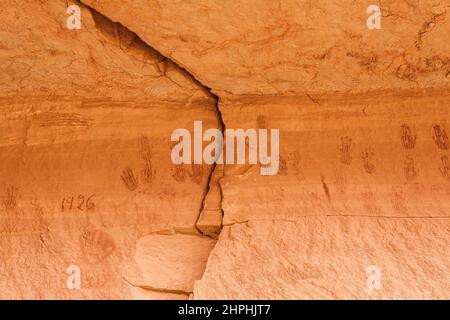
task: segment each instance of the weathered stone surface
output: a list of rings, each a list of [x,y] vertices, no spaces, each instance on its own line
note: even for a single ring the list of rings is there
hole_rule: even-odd
[[[139,34],[146,42],[190,71],[194,76],[221,96],[227,92],[236,95],[258,94],[319,93],[326,91],[365,91],[375,89],[448,86],[448,75],[450,59],[450,45],[447,39],[450,32],[449,13],[449,1],[428,0],[424,1],[379,1],[382,15],[381,30],[368,30],[366,24],[368,7],[373,1],[330,0],[310,1],[245,1],[241,0],[221,1],[115,0],[104,1],[81,0],[115,21],[120,22]]]
[[[173,297],[170,286],[166,296],[164,292],[143,293],[123,279],[150,279],[143,284],[157,287],[159,283],[151,284],[154,270],[140,265],[138,252],[145,249],[145,235],[156,232],[199,234],[195,226],[208,185],[211,166],[174,166],[170,160],[171,132],[177,128],[191,128],[194,120],[202,120],[205,127],[218,127],[214,98],[185,72],[147,46],[131,32],[82,6],[82,30],[66,30],[67,1],[24,1],[2,4],[1,48],[0,175],[0,298],[97,298]],[[176,279],[187,278],[181,285],[185,291],[194,276],[201,276],[206,251],[203,255],[193,256],[191,260],[176,259],[170,262],[174,267],[187,270]],[[174,245],[173,240],[187,235],[158,236],[159,253],[146,257],[148,264],[164,261],[163,247],[170,251]],[[66,269],[71,265],[79,266],[81,273],[81,290],[68,290]],[[196,241],[188,237],[178,242],[186,249],[198,250]],[[164,282],[163,274],[158,271],[159,282]]]
[[[397,299],[447,299],[450,288],[449,244],[450,219],[408,218],[330,217],[305,217],[290,221],[276,220],[251,222],[224,227],[218,243],[212,252],[203,279],[195,284],[194,299]],[[368,290],[367,281],[368,277],[367,268],[375,265],[380,271],[381,289]]]
[[[84,0],[80,2],[54,0],[2,2],[0,37],[0,298],[180,299],[379,298],[449,298],[450,186],[449,105],[450,44],[449,1],[379,1],[382,12],[382,30],[367,30],[367,8],[373,1],[266,1]],[[170,158],[172,130],[185,127],[192,132],[194,120],[201,120],[204,128],[280,128],[280,167],[277,176],[260,176],[260,165],[215,165],[173,165]],[[67,6],[75,3],[81,7],[82,29],[66,29]],[[66,269],[71,265],[81,268],[81,290],[68,290]],[[367,267],[376,266],[381,272],[381,289],[367,291]]]
[[[448,91],[437,91],[422,95],[415,95],[410,93],[382,94],[360,96],[324,97],[314,101],[296,96],[290,97],[252,98],[222,102],[220,106],[224,121],[229,127],[256,128],[261,127],[280,128],[280,164],[278,174],[273,176],[260,176],[260,165],[237,165],[225,167],[224,176],[220,181],[223,197],[224,225],[250,220],[267,219],[294,219],[301,216],[320,215],[411,217],[450,217],[450,189],[449,168],[445,163],[449,155],[445,138],[441,141],[435,137],[450,127],[450,116],[448,107],[450,96]]]

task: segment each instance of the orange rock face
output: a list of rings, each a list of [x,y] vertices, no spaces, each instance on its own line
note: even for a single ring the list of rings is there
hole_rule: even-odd
[[[294,220],[250,221],[246,223],[224,227],[219,240],[210,257],[207,269],[201,281],[196,283],[194,296],[199,299],[406,299],[448,299],[449,284],[448,279],[448,226],[445,219],[368,217],[356,217],[342,216],[336,217],[310,216]],[[380,287],[372,286],[372,277],[380,275]],[[250,269],[255,272],[245,272]]]
[[[142,42],[135,34],[82,6],[82,30],[67,30],[64,25],[67,15],[65,1],[55,1],[50,4],[29,3],[24,1],[21,6],[7,5],[5,15],[11,30],[3,30],[2,80],[1,143],[0,191],[1,195],[0,298],[117,298],[164,297],[166,292],[172,297],[187,297],[194,287],[192,277],[200,278],[214,239],[200,237],[196,225],[212,167],[207,165],[174,165],[170,159],[172,131],[178,128],[191,128],[194,120],[202,120],[204,126],[218,127],[218,120],[215,110],[215,99],[189,75]],[[166,261],[165,270],[170,279],[173,272],[186,267],[186,279],[172,288],[174,281],[155,280],[149,273],[164,276],[155,263],[146,264],[151,248],[172,256],[165,248],[176,247],[189,257]],[[79,266],[81,273],[81,290],[68,290],[66,284],[69,275],[65,272],[70,265]],[[37,18],[29,21],[28,12],[34,12]],[[155,291],[138,289],[153,286]]]
[[[2,4],[0,35],[0,164],[0,299],[448,299],[450,295],[450,112],[449,1],[378,1],[380,29],[370,27],[370,1],[209,1],[90,0],[54,2],[15,1]],[[224,160],[229,152],[228,130],[243,129],[244,163],[194,161],[181,164],[174,162],[175,132],[188,132],[195,142],[199,133],[193,128],[200,120],[204,131],[225,132]],[[279,140],[271,136],[268,143],[280,150],[274,175],[262,175],[261,131],[278,130]],[[201,141],[190,151],[204,150],[209,142]],[[258,144],[252,145],[251,129],[258,135]],[[250,161],[253,150],[258,160]],[[239,140],[233,150],[239,153]]]

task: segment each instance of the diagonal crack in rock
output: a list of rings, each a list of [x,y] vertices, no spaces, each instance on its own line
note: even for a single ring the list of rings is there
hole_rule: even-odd
[[[92,13],[94,20],[108,20],[113,22],[115,26],[121,28],[134,34],[136,38],[132,41],[138,41],[145,45],[147,49],[151,51],[151,53],[159,56],[162,64],[166,65],[170,63],[180,70],[183,74],[192,80],[196,85],[213,98],[214,102],[214,110],[216,114],[220,130],[223,135],[225,126],[222,117],[219,107],[219,97],[212,92],[212,89],[203,84],[192,74],[185,68],[180,66],[174,61],[163,55],[157,50],[149,45],[137,34],[125,26],[110,19],[87,4],[83,3],[79,3],[79,4],[88,8]],[[206,233],[198,227],[198,223],[201,218],[202,212],[205,207],[206,199],[211,190],[213,182],[212,179],[217,169],[217,164],[213,163],[209,172],[206,186],[203,192],[201,199],[200,208],[195,225],[199,233],[210,238],[212,236],[206,232]],[[161,288],[148,285],[137,285],[132,283],[122,276],[124,282],[132,286],[151,291],[165,293],[179,294],[189,296],[193,292],[167,288]],[[118,45],[122,47],[121,39],[118,36]],[[222,220],[220,223],[218,234],[219,233],[222,227]],[[220,189],[220,180],[217,183],[218,188]],[[221,208],[221,202],[219,202],[220,207],[223,217],[223,212]],[[115,37],[118,31],[115,31]],[[219,236],[217,234],[216,233],[215,237]],[[221,191],[219,190],[220,194],[221,196]]]

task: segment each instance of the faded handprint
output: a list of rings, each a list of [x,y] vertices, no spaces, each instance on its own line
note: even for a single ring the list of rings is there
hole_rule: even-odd
[[[193,164],[191,165],[192,171],[192,173],[188,171],[188,175],[190,176],[191,180],[197,184],[199,184],[202,182],[203,174],[203,166],[200,164]]]
[[[341,155],[341,161],[343,164],[350,165],[352,160],[352,155],[351,155],[353,148],[353,143],[351,138],[350,137],[344,136],[345,137],[341,137],[341,143],[339,148]]]
[[[418,174],[415,167],[414,160],[412,157],[408,156],[406,156],[405,163],[404,172],[405,178],[409,181],[414,181],[417,177]]]
[[[184,165],[180,164],[181,165],[173,165],[172,168],[172,176],[176,182],[184,182],[186,179],[185,174],[185,170]]]
[[[131,191],[133,191],[137,189],[138,185],[138,179],[134,174],[132,169],[128,167],[124,169],[122,173],[121,178],[125,186]]]
[[[367,148],[363,153],[362,151],[361,159],[362,157],[363,164],[365,171],[369,174],[371,174],[375,172],[375,167],[373,163],[372,164],[372,159],[374,155],[374,152],[372,148]]]
[[[406,149],[412,149],[415,147],[416,141],[416,136],[408,125],[404,124],[403,124],[401,128],[401,136],[403,147]]]
[[[140,140],[140,146],[141,150],[140,154],[144,164],[144,168],[142,171],[143,181],[148,184],[151,184],[152,178],[155,173],[152,169],[151,159],[152,155],[150,145],[148,138],[149,137],[143,136],[142,136]]]
[[[3,203],[6,209],[10,210],[14,210],[16,208],[17,204],[18,188],[17,188],[14,186],[9,186],[6,190],[6,194],[4,198]]]
[[[287,175],[288,173],[288,169],[287,162],[280,154],[279,159],[279,169],[278,174],[281,175]]]
[[[441,156],[441,165],[440,170],[443,177],[450,181],[450,162],[447,156]]]
[[[433,139],[440,150],[448,150],[449,148],[449,140],[444,128],[438,125],[433,125]]]

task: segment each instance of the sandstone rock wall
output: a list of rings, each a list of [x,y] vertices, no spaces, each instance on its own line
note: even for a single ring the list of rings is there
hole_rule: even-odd
[[[228,92],[234,95],[303,94],[308,93],[313,94],[333,91],[363,91],[378,89],[398,89],[424,87],[447,86],[450,45],[447,40],[450,29],[448,18],[449,1],[411,1],[395,0],[371,1],[329,0],[309,1],[244,1],[240,0],[220,1],[189,1],[111,0],[107,1],[83,0],[83,2],[138,33],[147,43],[188,70],[205,85],[211,88],[221,97]],[[382,29],[368,32],[366,25],[368,5],[379,4],[382,14]]]
[[[450,293],[449,268],[450,195],[449,110],[450,92],[449,1],[380,1],[382,30],[368,30],[366,25],[368,1],[214,1],[84,0],[78,2],[56,1],[2,3],[0,84],[1,88],[0,197],[0,298],[150,298],[193,299],[412,298],[448,298]],[[177,128],[193,129],[193,121],[202,120],[204,128],[280,129],[280,167],[276,176],[260,176],[260,165],[172,165],[170,134]],[[66,30],[67,6],[74,3],[82,8],[82,29]],[[67,290],[67,268],[71,264],[80,267],[83,282],[80,290]],[[368,270],[375,266],[382,274],[381,288],[367,291]]]
[[[65,29],[67,1],[38,2],[23,1],[17,4],[3,2],[1,82],[0,201],[0,298],[91,298],[188,297],[193,288],[193,279],[199,279],[214,240],[202,237],[195,225],[200,212],[211,169],[208,165],[173,165],[170,159],[172,131],[177,128],[191,128],[194,120],[202,120],[205,126],[217,127],[219,123],[215,109],[215,98],[188,74],[141,41],[136,34],[81,5],[82,30]],[[81,269],[81,290],[67,290],[67,270],[73,264]],[[172,282],[164,282],[162,268],[169,279],[181,269],[187,269],[178,276],[185,279],[172,288]],[[145,263],[149,256],[147,245],[159,259],[150,265]],[[172,256],[168,250],[175,250],[172,260],[166,261],[160,255]],[[178,257],[178,249],[188,258]]]

